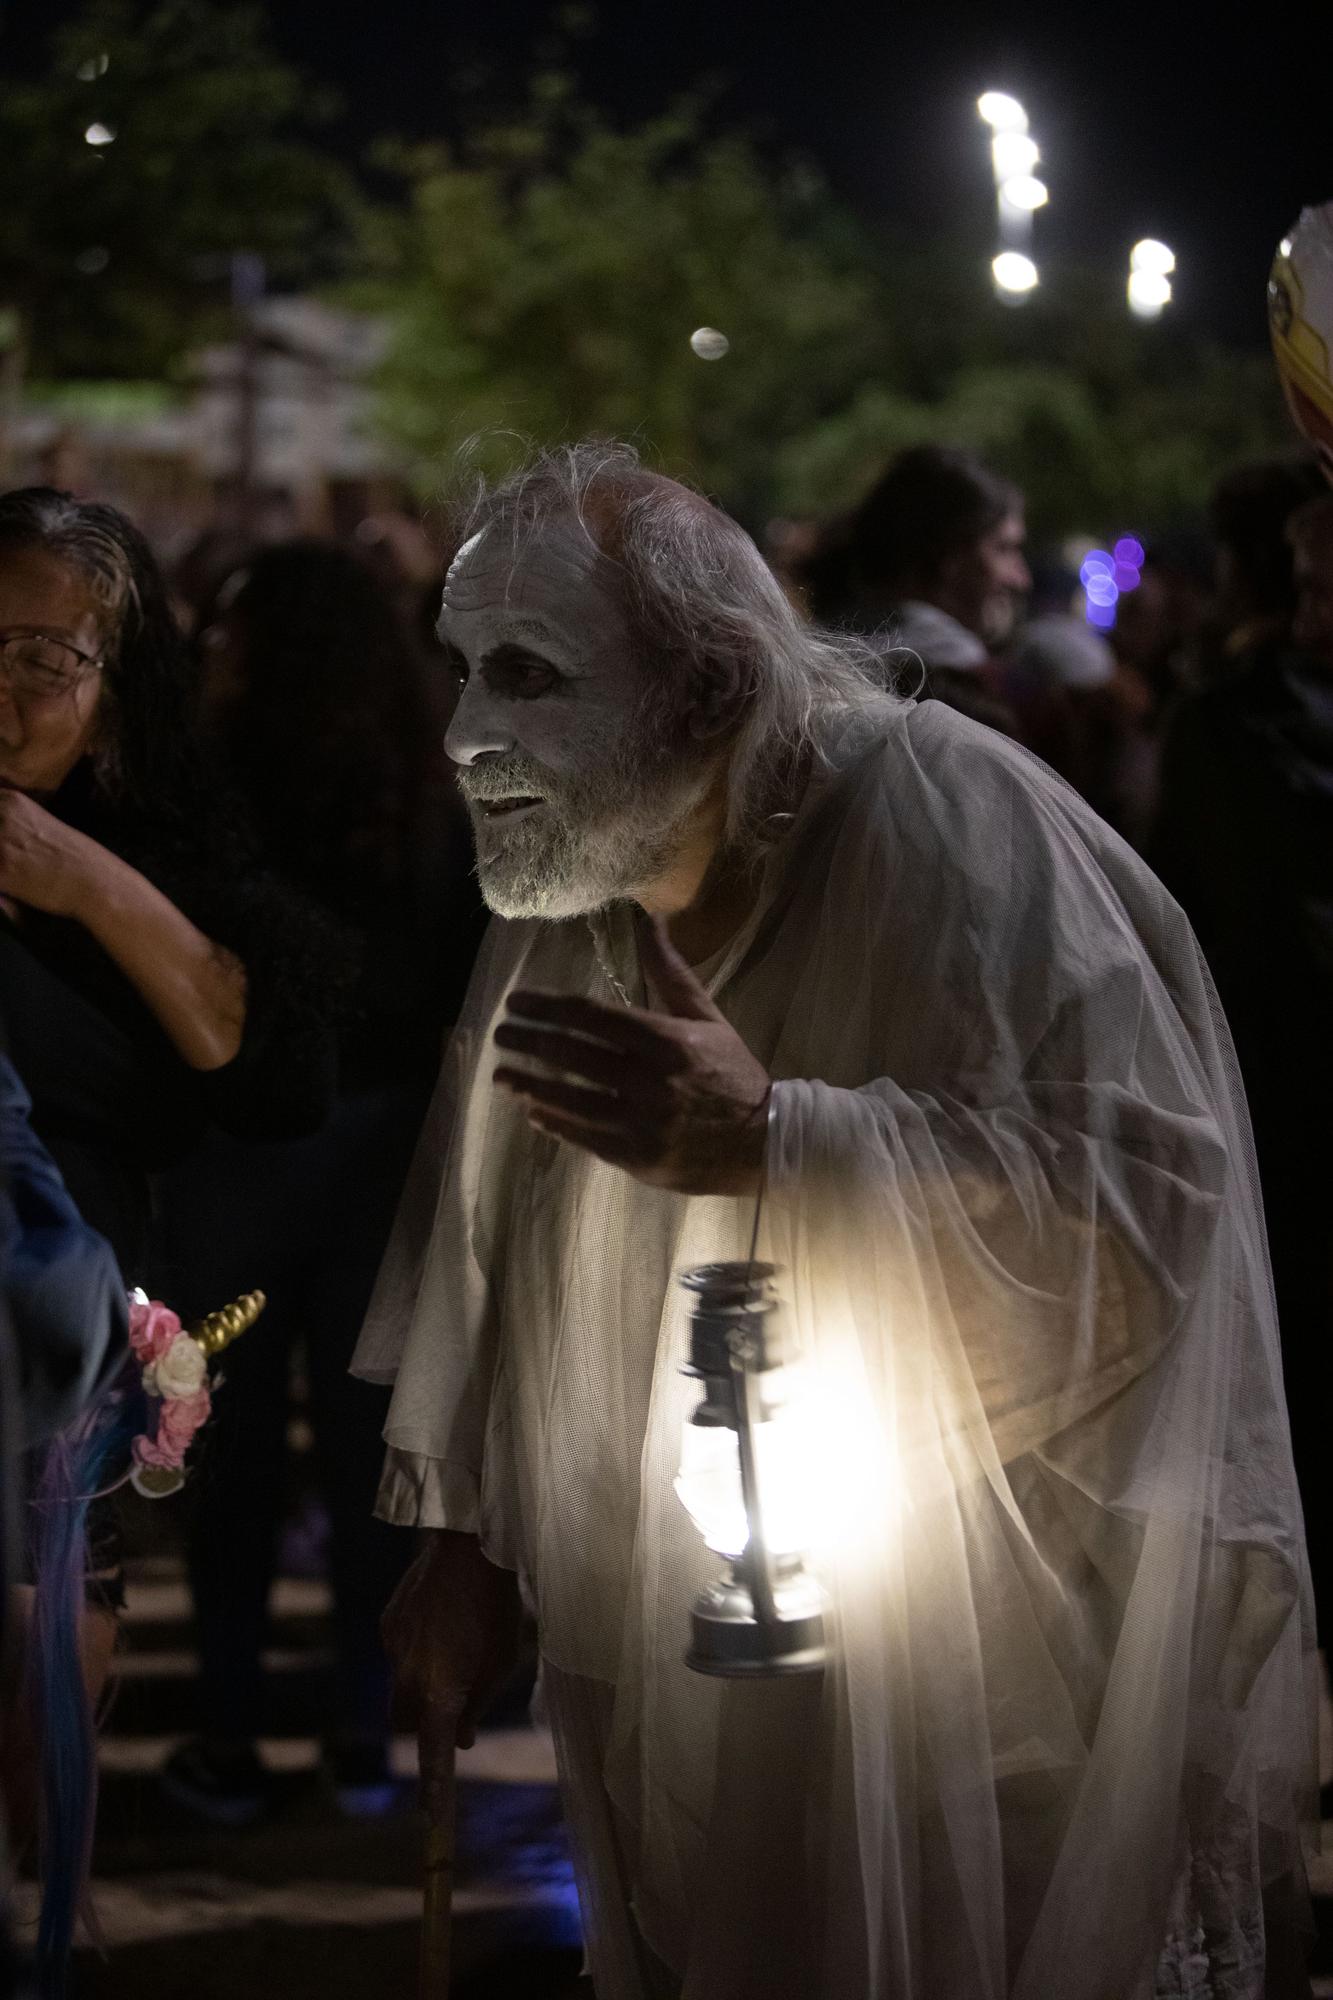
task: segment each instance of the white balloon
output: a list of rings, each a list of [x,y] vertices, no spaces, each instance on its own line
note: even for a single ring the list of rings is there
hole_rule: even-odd
[[[730,344],[728,337],[717,329],[710,327],[700,327],[690,337],[690,345],[696,355],[705,360],[719,360],[727,354]]]

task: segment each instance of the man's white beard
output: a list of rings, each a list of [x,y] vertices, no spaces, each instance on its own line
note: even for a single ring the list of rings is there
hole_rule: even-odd
[[[512,757],[460,773],[476,837],[478,879],[488,907],[501,917],[559,919],[588,914],[634,893],[663,874],[680,851],[687,823],[707,788],[707,774],[663,770],[637,773],[627,770],[556,779],[529,758]],[[528,793],[543,802],[516,821],[487,817],[481,809],[485,799]]]

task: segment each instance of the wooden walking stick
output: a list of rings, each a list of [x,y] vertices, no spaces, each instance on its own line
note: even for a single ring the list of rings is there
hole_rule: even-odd
[[[428,1706],[423,1714],[418,1733],[421,1797],[426,1819],[423,1859],[424,1902],[419,1972],[419,2000],[447,2000],[450,1988],[452,1929],[452,1904],[456,1838],[455,1761],[460,1702],[457,1706]]]

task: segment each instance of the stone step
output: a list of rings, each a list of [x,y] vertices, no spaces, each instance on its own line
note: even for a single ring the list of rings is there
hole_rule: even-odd
[[[554,1787],[558,1777],[550,1732],[533,1727],[522,1729],[499,1729],[482,1733],[473,1746],[456,1751],[456,1774],[460,1781]],[[103,1773],[155,1773],[183,1738],[170,1734],[127,1736],[110,1733],[99,1744],[99,1767]],[[320,1760],[321,1745],[312,1737],[265,1737],[258,1746],[262,1760],[271,1770],[287,1773],[315,1770]],[[415,1780],[418,1772],[417,1740],[404,1734],[391,1740],[391,1764],[396,1777]]]
[[[109,1951],[168,1937],[212,1935],[255,1924],[337,1930],[421,1923],[422,1897],[417,1886],[341,1883],[335,1897],[327,1879],[317,1877],[268,1885],[221,1869],[173,1870],[130,1877],[94,1876],[91,1886],[100,1940]],[[571,1883],[496,1879],[472,1882],[456,1888],[452,1905],[455,1919],[495,1912],[546,1911],[563,1920],[577,1911]],[[31,1884],[20,1885],[15,1914],[19,1926],[31,1928],[36,1920],[37,1898]]]

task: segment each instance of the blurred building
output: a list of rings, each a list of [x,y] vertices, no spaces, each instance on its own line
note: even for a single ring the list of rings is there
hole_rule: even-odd
[[[183,387],[108,383],[74,384],[29,392],[11,427],[6,484],[40,480],[106,498],[126,508],[163,547],[221,522],[260,533],[345,530],[401,493],[406,465],[373,431],[371,379],[388,337],[384,322],[306,297],[277,297],[261,300],[249,310],[249,336],[197,350],[186,363]]]

